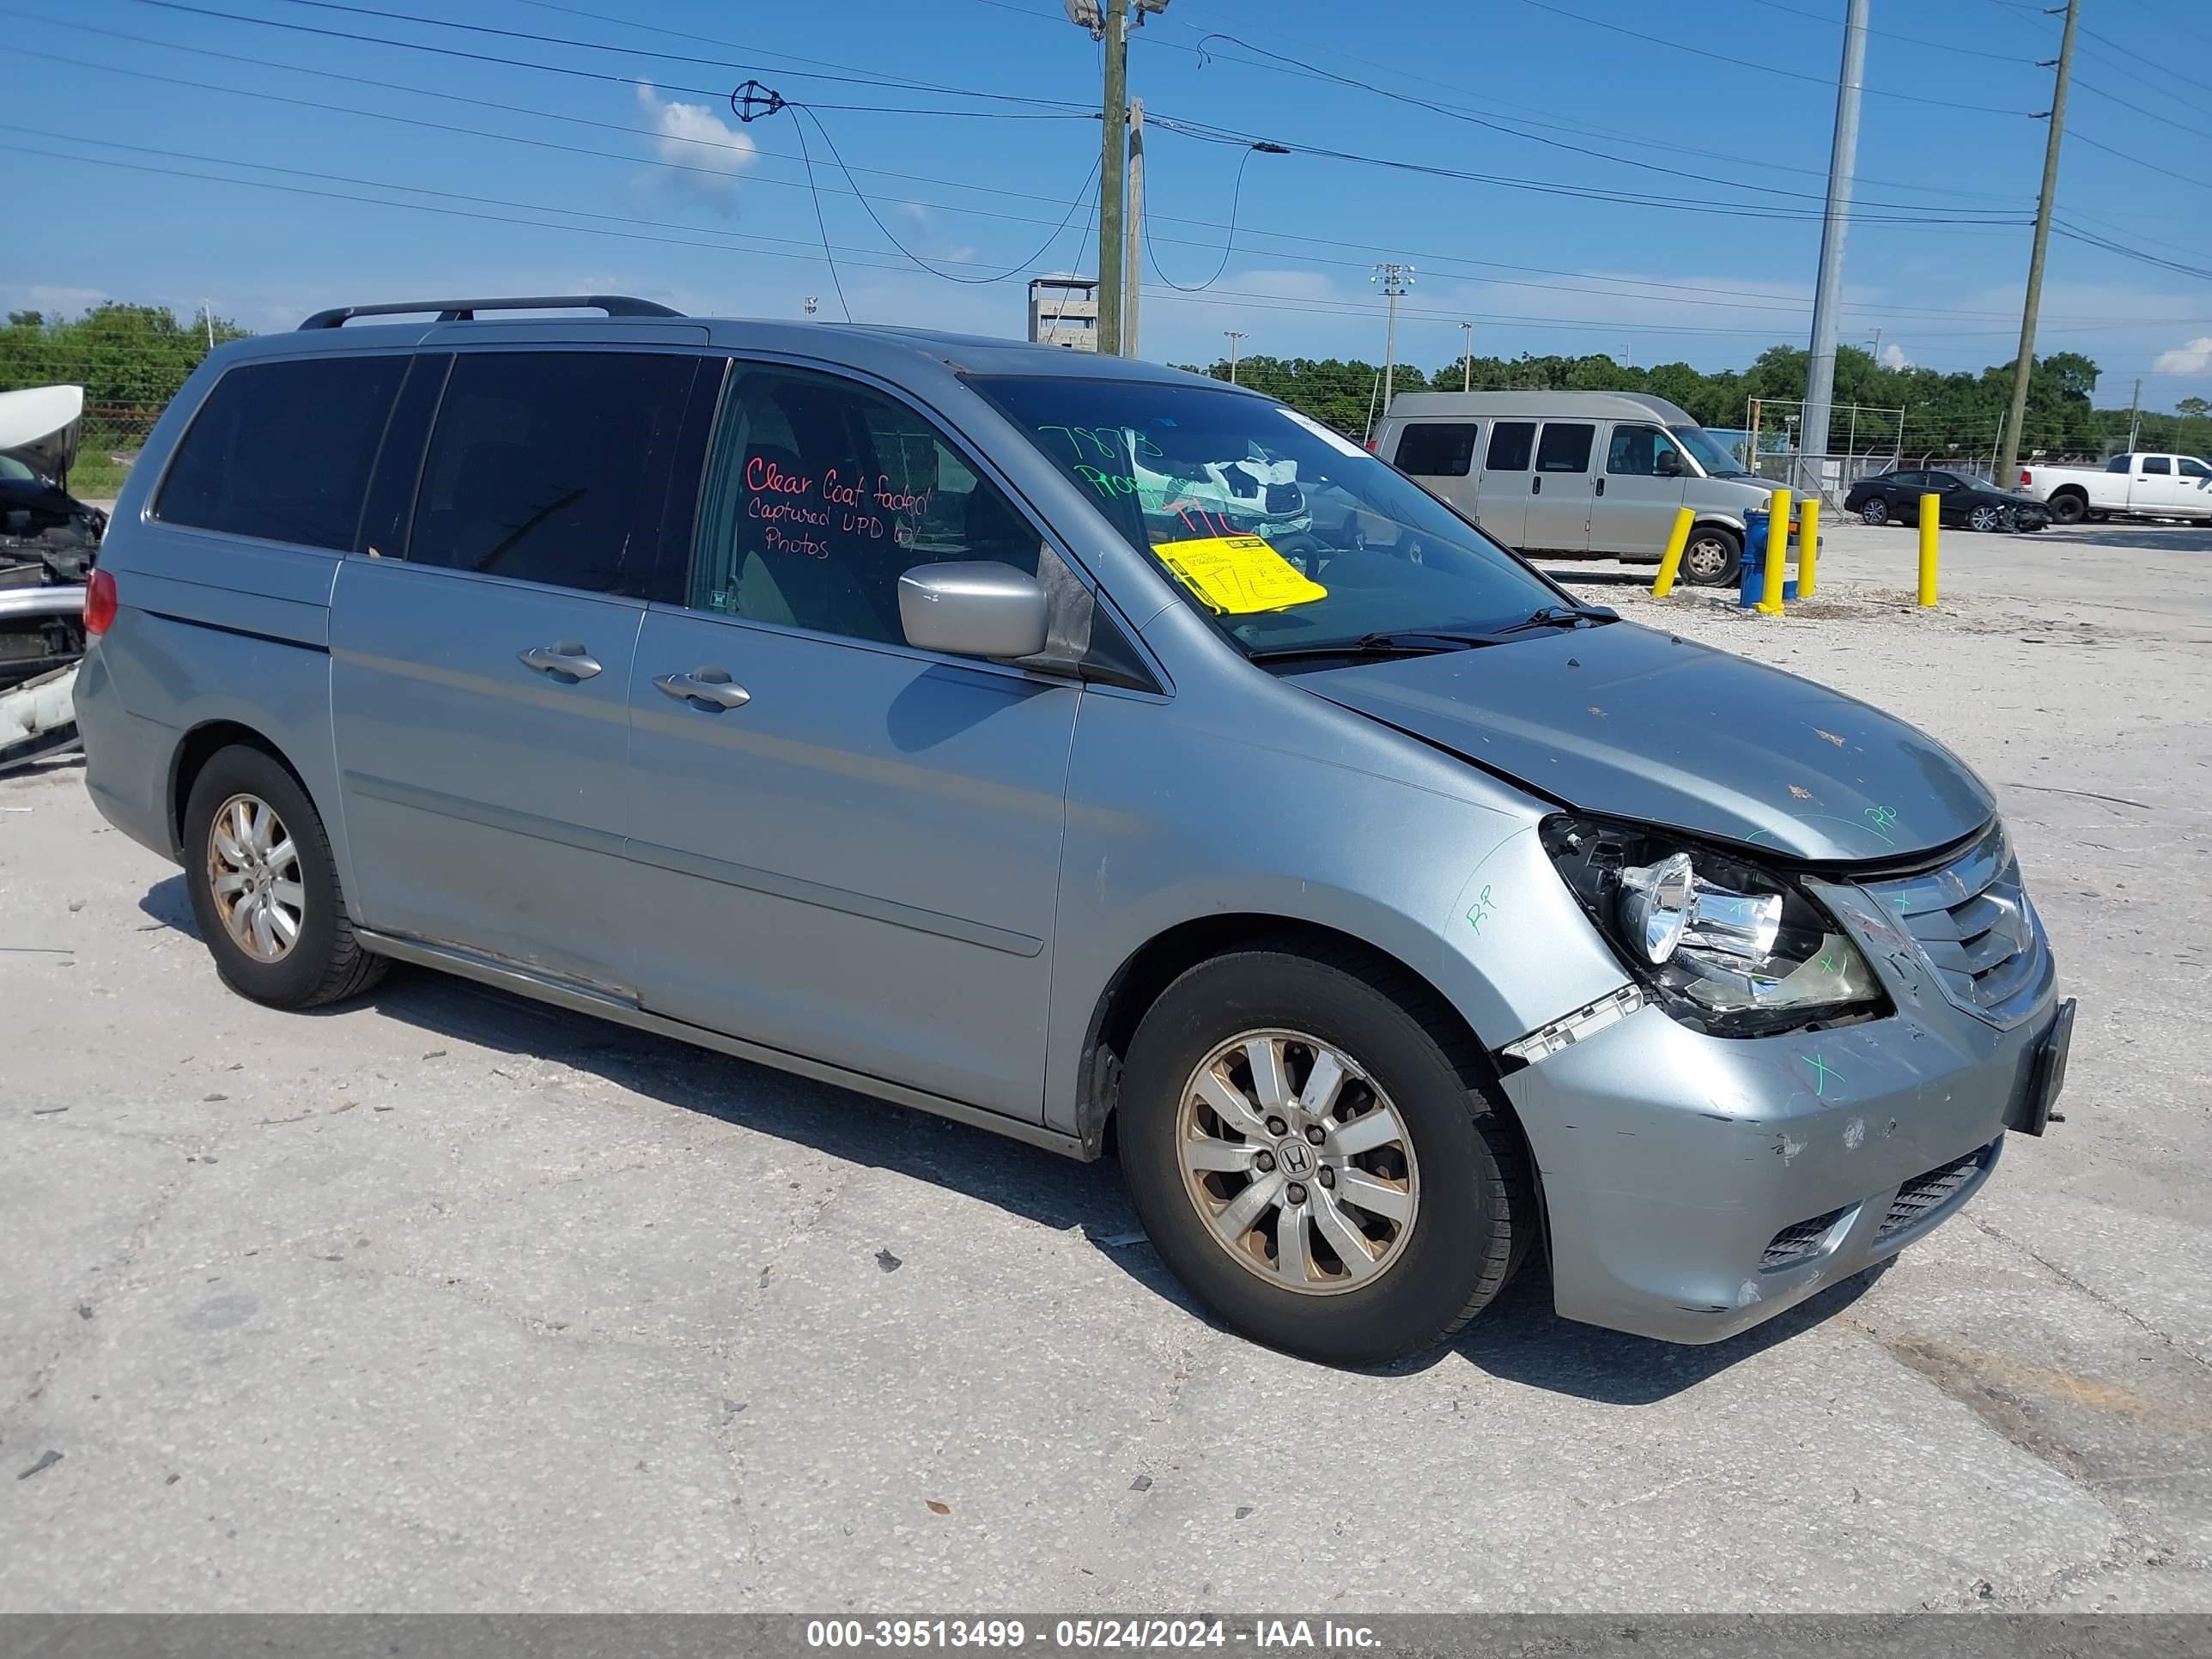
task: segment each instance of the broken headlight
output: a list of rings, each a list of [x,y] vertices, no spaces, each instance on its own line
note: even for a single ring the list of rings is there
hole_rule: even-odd
[[[1860,951],[1820,907],[1789,878],[1705,848],[1688,848],[1657,832],[1561,817],[1545,821],[1545,848],[1583,905],[1658,1001],[1677,1018],[1725,1034],[1768,1031],[1806,1025],[1826,1014],[1862,1015],[1884,994]]]

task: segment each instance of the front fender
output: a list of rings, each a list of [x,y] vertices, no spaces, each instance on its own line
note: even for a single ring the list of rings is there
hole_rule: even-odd
[[[1378,726],[1366,728],[1385,743],[1405,745],[1406,775],[1385,775],[1353,761],[1267,746],[1250,735],[1189,730],[1158,699],[1085,695],[1072,758],[1056,929],[1044,1117],[1048,1128],[1078,1134],[1084,1054],[1101,998],[1145,945],[1184,923],[1230,915],[1269,917],[1324,927],[1363,941],[1419,975],[1455,1008],[1486,1046],[1493,1048],[1615,991],[1626,977],[1553,868],[1535,834],[1545,805],[1495,787],[1462,763]],[[1145,757],[1143,774],[1132,770],[1129,757]]]

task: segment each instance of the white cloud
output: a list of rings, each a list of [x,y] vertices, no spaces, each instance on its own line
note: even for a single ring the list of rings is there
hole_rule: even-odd
[[[652,122],[659,158],[675,168],[661,174],[661,183],[726,211],[736,204],[738,175],[752,163],[757,148],[750,134],[728,124],[706,106],[662,99],[650,84],[641,83],[636,90],[641,108]]]
[[[1908,369],[1915,367],[1900,345],[1893,341],[1882,349],[1878,360],[1883,367],[1894,370]]]
[[[2192,338],[2185,346],[2161,353],[2155,361],[2154,372],[2163,374],[2198,374],[2212,370],[2212,334]]]

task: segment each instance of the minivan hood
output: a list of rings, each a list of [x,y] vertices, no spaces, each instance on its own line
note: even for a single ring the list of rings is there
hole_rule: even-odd
[[[1987,823],[1995,808],[1990,793],[1960,760],[1916,728],[1867,704],[1792,675],[1631,623],[1516,637],[1508,643],[1296,675],[1289,683],[1437,744],[1577,809],[1741,842],[1808,861],[1848,863],[1899,859],[1956,842]]]

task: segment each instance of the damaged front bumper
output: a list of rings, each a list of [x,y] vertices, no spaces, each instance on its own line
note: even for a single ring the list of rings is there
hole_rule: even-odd
[[[2047,944],[2030,907],[2022,907],[2034,955],[2021,992],[1997,1019],[1960,1007],[1910,927],[1870,890],[1832,887],[1822,895],[1864,951],[1896,1007],[1888,1017],[1778,1036],[1724,1039],[1693,1030],[1648,1005],[1511,1073],[1503,1081],[1534,1152],[1546,1206],[1557,1310],[1563,1316],[1664,1340],[1703,1344],[1731,1336],[1900,1249],[1957,1212],[1995,1170],[2008,1129],[2039,1134],[2062,1077],[2073,1005],[2057,1000]]]

